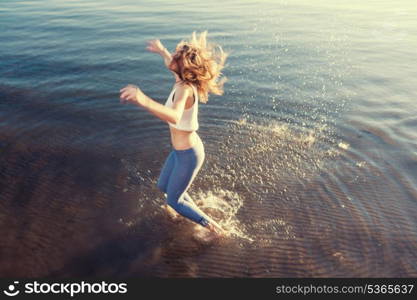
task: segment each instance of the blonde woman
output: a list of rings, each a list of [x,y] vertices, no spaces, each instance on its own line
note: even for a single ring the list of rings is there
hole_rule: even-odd
[[[120,98],[122,103],[130,102],[141,106],[160,119],[168,123],[173,149],[169,154],[161,170],[156,186],[165,194],[167,201],[166,209],[172,214],[172,209],[177,213],[205,227],[218,236],[224,235],[223,229],[213,220],[197,207],[187,191],[204,162],[205,154],[203,142],[197,133],[199,127],[198,118],[198,104],[207,102],[209,93],[223,95],[223,85],[227,78],[219,79],[228,54],[227,55],[219,45],[217,52],[214,45],[207,43],[207,31],[203,31],[197,39],[195,31],[189,41],[182,41],[177,44],[175,53],[171,54],[162,44],[159,39],[148,41],[147,50],[161,55],[167,67],[175,77],[175,83],[171,92],[164,105],[153,100],[142,92],[138,86],[128,85],[120,90]]]

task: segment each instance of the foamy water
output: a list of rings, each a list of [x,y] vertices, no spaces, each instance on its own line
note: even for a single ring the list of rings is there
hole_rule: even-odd
[[[251,242],[255,240],[247,232],[245,223],[240,221],[238,217],[240,208],[244,205],[244,201],[239,196],[236,192],[229,191],[220,189],[221,190],[209,191],[207,193],[199,192],[194,198],[196,203],[200,207],[216,221],[226,232],[228,237],[242,239]]]

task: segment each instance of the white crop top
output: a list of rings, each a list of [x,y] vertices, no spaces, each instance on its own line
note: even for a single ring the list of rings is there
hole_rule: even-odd
[[[190,131],[194,131],[198,130],[199,126],[198,119],[198,105],[199,99],[197,90],[194,85],[191,85],[193,89],[194,95],[194,104],[188,109],[184,109],[183,113],[178,124],[175,124],[168,122],[169,126],[173,127],[180,130]],[[173,107],[173,102],[174,98],[173,96],[175,92],[175,85],[169,96],[165,104],[165,106],[169,107]]]

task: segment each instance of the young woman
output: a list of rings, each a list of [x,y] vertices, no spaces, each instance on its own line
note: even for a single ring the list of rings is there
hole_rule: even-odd
[[[215,51],[215,45],[207,43],[207,31],[203,31],[198,38],[193,31],[191,40],[187,41],[183,40],[177,44],[175,53],[171,54],[162,44],[159,39],[148,41],[147,50],[161,55],[167,67],[175,77],[175,84],[164,106],[145,95],[136,85],[128,85],[120,90],[120,98],[122,103],[131,102],[141,106],[160,119],[168,123],[170,131],[171,141],[173,149],[169,154],[163,166],[156,185],[167,197],[167,210],[174,210],[179,214],[207,228],[217,235],[223,235],[224,231],[218,224],[197,207],[187,191],[201,167],[205,158],[204,144],[197,133],[199,127],[198,118],[198,107],[199,101],[207,103],[209,93],[223,95],[223,88],[226,78],[218,80],[228,55],[218,46],[219,51]]]

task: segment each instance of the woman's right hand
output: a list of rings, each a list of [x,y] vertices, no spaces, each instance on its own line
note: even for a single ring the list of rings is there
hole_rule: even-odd
[[[165,48],[162,44],[159,39],[155,39],[147,42],[148,44],[149,45],[145,48],[151,52],[159,53],[160,54],[164,52]]]

